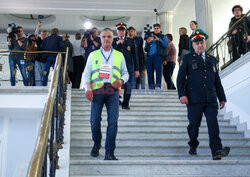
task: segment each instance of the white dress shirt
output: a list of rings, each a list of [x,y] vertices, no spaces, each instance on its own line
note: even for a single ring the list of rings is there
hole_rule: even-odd
[[[91,82],[90,81],[92,69],[92,52],[91,52],[87,60],[87,65],[86,63],[85,69],[83,75],[83,86],[85,89],[86,92],[87,90],[87,83]],[[122,55],[121,72],[121,78],[124,82],[125,84],[128,81],[129,77],[129,75],[126,66],[125,60],[123,55]],[[113,66],[113,54],[112,52],[111,57],[110,54],[112,50],[106,51],[101,47],[100,50],[102,50],[103,54],[107,59],[110,55],[110,59],[109,57],[108,63],[106,60],[102,55],[102,64],[107,64]],[[110,75],[109,79],[103,79],[104,81],[104,83],[111,83],[111,80],[113,73],[112,69]]]
[[[84,48],[82,47],[81,46],[81,40],[75,40],[75,42],[74,40],[72,44],[73,48],[73,52],[72,55],[73,57],[78,56],[82,56],[85,52]]]

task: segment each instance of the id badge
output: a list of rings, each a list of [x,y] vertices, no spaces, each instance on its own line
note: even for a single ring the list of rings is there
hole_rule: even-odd
[[[110,77],[111,72],[112,70],[112,66],[111,65],[103,64],[102,63],[98,77],[100,78],[109,79]]]

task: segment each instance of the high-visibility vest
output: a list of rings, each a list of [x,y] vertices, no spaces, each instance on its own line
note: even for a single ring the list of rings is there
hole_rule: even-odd
[[[92,69],[90,81],[91,83],[91,89],[94,90],[102,88],[104,86],[104,82],[103,78],[99,78],[98,75],[99,77],[100,68],[102,64],[102,56],[101,51],[100,49],[93,52],[92,53]],[[113,50],[113,61],[112,72],[113,72],[111,80],[111,84],[113,84],[115,81],[120,79],[121,77],[121,69],[122,57],[122,53],[114,49]]]

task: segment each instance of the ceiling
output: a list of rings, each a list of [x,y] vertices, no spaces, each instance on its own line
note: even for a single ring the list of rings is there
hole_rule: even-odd
[[[110,27],[115,29],[115,24],[121,22],[125,22],[129,26],[134,26],[138,31],[142,31],[146,23],[149,23],[155,20],[155,14],[154,9],[157,9],[158,13],[169,11],[174,11],[176,7],[177,7],[181,0],[111,0],[87,0],[71,0],[23,0],[1,0],[0,13],[1,11],[0,20],[0,30],[5,30],[8,24],[14,22],[18,25],[23,26],[25,30],[33,30],[37,24],[37,20],[30,20],[17,18],[8,14],[33,14],[54,15],[49,18],[42,21],[42,29],[50,29],[56,27],[60,30],[69,31],[73,32],[78,31],[83,28],[83,23],[87,21],[92,21],[93,25],[99,28]],[[126,18],[112,21],[106,21],[102,22],[88,19],[86,16],[101,16],[107,18],[106,16],[123,16]]]

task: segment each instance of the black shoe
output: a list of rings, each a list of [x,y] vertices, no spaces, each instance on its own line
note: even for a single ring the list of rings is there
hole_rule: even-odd
[[[107,153],[105,156],[104,160],[119,160],[115,157],[114,153]]]
[[[221,160],[223,156],[224,157],[228,156],[228,155],[230,151],[230,147],[224,147],[224,148],[217,150],[213,155],[213,160]]]
[[[101,149],[101,145],[99,144],[94,144],[93,148],[92,149],[90,155],[93,157],[95,157],[99,156],[99,150]]]
[[[130,110],[130,107],[127,105],[122,105],[122,109]]]
[[[197,153],[196,148],[192,147],[190,147],[189,152],[190,155],[197,155]]]

